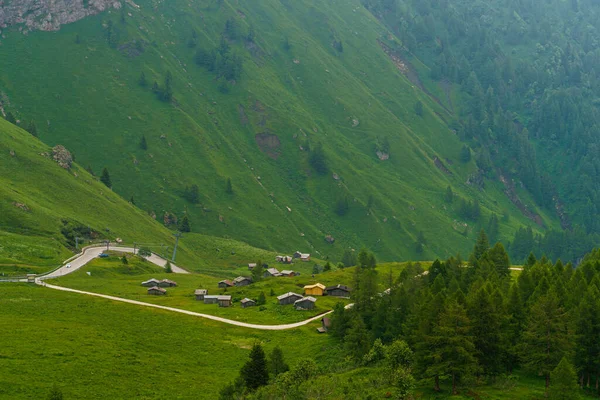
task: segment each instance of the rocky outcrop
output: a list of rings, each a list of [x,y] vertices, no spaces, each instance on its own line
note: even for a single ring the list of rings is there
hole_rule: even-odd
[[[53,154],[52,155],[53,158],[62,168],[67,169],[71,169],[73,159],[71,154],[65,147],[61,145],[56,145],[52,150]]]
[[[121,9],[121,1],[115,0],[0,0],[0,30],[13,25],[25,24],[24,33],[34,30],[54,31],[59,30],[62,25],[72,23],[82,19],[88,16],[97,14],[110,8]]]

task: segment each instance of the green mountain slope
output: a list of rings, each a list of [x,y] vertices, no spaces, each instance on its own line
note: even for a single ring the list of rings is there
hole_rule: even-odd
[[[126,244],[141,243],[157,252],[172,252],[174,242],[172,232],[154,220],[143,211],[124,200],[75,163],[68,170],[61,167],[53,158],[53,150],[26,132],[0,119],[0,272],[9,273],[42,272],[58,265],[73,254],[71,250],[75,247],[75,236],[81,237],[82,241],[107,239],[113,241],[120,237]],[[274,255],[232,240],[213,238],[197,234],[188,234],[180,242],[177,259],[181,265],[194,270],[201,269],[218,275],[222,268],[234,266],[258,259],[270,260]],[[223,248],[223,253],[216,253],[215,248]]]
[[[468,251],[474,232],[487,225],[493,213],[500,216],[498,239],[509,238],[520,225],[529,221],[503,193],[504,187],[498,180],[487,182],[484,189],[468,183],[478,176],[475,161],[459,161],[462,144],[450,127],[456,117],[443,89],[428,78],[428,68],[417,59],[405,60],[388,56],[399,44],[382,24],[356,1],[343,2],[283,1],[156,2],[143,0],[137,8],[125,4],[122,12],[113,10],[63,27],[58,33],[33,32],[25,37],[14,27],[5,31],[0,53],[7,56],[0,57],[0,86],[5,110],[14,113],[24,126],[33,119],[42,140],[50,145],[63,144],[77,156],[77,161],[98,173],[107,166],[116,192],[127,198],[133,195],[139,207],[163,221],[164,214],[190,215],[194,232],[238,239],[263,248],[291,251],[298,249],[339,258],[345,249],[368,246],[382,258],[430,258]],[[520,193],[523,202],[539,216],[535,230],[559,226],[552,212],[538,211],[527,192]],[[479,201],[482,216],[466,220],[460,198]],[[185,200],[186,187],[199,187],[199,202]],[[154,81],[162,93],[168,75],[173,96],[153,93]],[[447,186],[451,186],[457,197],[452,204],[443,202]],[[381,161],[375,152],[389,152],[389,160]],[[205,61],[212,51],[219,53],[213,63]],[[325,243],[326,234],[337,239],[333,245]],[[324,157],[327,168],[314,169]],[[225,189],[230,178],[233,194]],[[448,85],[448,99],[456,88]],[[143,135],[148,149],[139,145]],[[143,72],[147,85],[139,84]],[[197,66],[195,60],[210,66]]]

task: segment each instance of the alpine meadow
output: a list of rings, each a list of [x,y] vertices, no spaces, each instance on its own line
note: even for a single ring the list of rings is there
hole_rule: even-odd
[[[600,3],[596,0],[333,0],[70,0],[0,0],[0,338],[0,399],[217,399],[221,400],[384,399],[591,399],[600,397],[600,118]]]

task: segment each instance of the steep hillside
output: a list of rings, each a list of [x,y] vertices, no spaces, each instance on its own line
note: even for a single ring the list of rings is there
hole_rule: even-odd
[[[238,239],[263,248],[291,251],[299,249],[339,258],[346,248],[370,247],[381,259],[428,258],[466,252],[476,231],[493,226],[493,239],[510,238],[517,227],[535,220],[534,231],[559,226],[553,212],[538,210],[528,192],[519,193],[521,204],[514,205],[504,193],[506,188],[498,179],[484,181],[469,151],[460,158],[462,144],[455,132],[454,85],[446,85],[447,94],[429,77],[428,68],[416,58],[402,59],[400,44],[357,0],[340,2],[293,1],[178,1],[162,2],[146,0],[63,26],[59,32],[18,33],[19,25],[4,30],[0,48],[0,87],[3,112],[13,115],[23,127],[34,126],[41,139],[51,145],[62,143],[75,153],[78,161],[98,174],[106,166],[110,172],[114,190],[125,198],[133,196],[137,205],[161,222],[171,223],[187,211],[194,232]],[[333,245],[324,241],[328,234],[336,240]],[[449,185],[454,195],[445,197]]]
[[[96,240],[121,238],[126,244],[141,243],[155,251],[171,254],[174,243],[172,232],[152,219],[143,211],[122,199],[75,163],[68,168],[61,167],[54,157],[56,153],[26,132],[0,119],[0,271],[4,274],[21,274],[27,272],[40,272],[53,268],[72,255],[75,247],[75,236],[82,242]],[[217,239],[196,234],[187,234],[180,242],[177,261],[188,268],[218,274],[221,268],[246,263],[261,258],[269,261],[274,255],[232,240]],[[68,166],[68,158],[63,154],[59,159],[64,166]],[[216,248],[224,249],[222,253],[215,253]]]

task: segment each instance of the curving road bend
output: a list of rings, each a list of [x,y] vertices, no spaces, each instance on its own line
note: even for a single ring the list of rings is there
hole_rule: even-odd
[[[84,249],[82,253],[76,258],[66,263],[60,268],[48,274],[38,277],[42,280],[57,278],[74,272],[81,268],[104,252],[107,248],[103,247],[89,247]],[[167,260],[153,253],[149,256],[145,258],[154,264],[164,268]],[[137,254],[138,250],[131,247],[110,246],[108,250],[124,253],[133,253]],[[171,263],[171,266],[174,273],[185,274],[189,274],[189,272],[180,267]],[[70,265],[69,269],[66,265]]]

